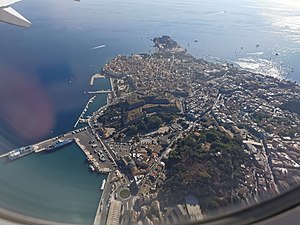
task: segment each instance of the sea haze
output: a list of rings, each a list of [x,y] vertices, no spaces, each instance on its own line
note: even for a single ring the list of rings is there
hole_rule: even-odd
[[[110,88],[108,80],[97,80],[94,87],[90,87],[90,77],[99,71],[104,64],[118,54],[147,53],[154,51],[150,39],[156,36],[169,35],[196,57],[213,61],[230,62],[246,69],[277,77],[300,81],[300,6],[298,0],[190,0],[186,1],[172,0],[148,0],[93,0],[76,2],[71,0],[27,0],[15,4],[13,7],[32,22],[32,27],[27,29],[0,23],[0,151],[4,152],[16,147],[34,143],[48,137],[58,135],[72,129],[88,100],[93,96],[83,93],[90,90]],[[35,155],[6,164],[0,161],[1,173],[0,179],[1,185],[0,202],[5,200],[7,208],[42,218],[50,216],[60,221],[91,221],[99,197],[98,184],[82,163],[84,155],[77,153],[72,156],[73,149],[51,155]],[[69,196],[68,184],[58,183],[53,174],[53,181],[46,180],[48,173],[54,170],[61,180],[77,170],[78,176],[72,177],[74,186],[80,187],[83,191],[76,192],[82,200],[82,205],[77,205],[76,213],[66,214],[57,210],[54,204],[45,205],[42,198],[38,198],[31,187],[30,180],[34,180],[44,192],[39,194],[44,195],[50,194],[55,190],[58,194],[53,196],[52,202],[61,201],[59,196]],[[96,109],[106,102],[106,95],[99,95],[92,107]],[[24,185],[17,182],[23,167],[26,172],[23,177]],[[27,212],[23,206],[31,200],[35,202]],[[69,168],[56,165],[58,161],[65,165],[72,164]],[[1,193],[10,193],[7,198]],[[10,194],[13,189],[18,195]],[[92,200],[91,208],[86,208]],[[71,162],[69,157],[76,157]],[[87,210],[92,211],[87,217]],[[79,168],[85,171],[80,173]],[[87,183],[81,187],[81,183]],[[90,194],[86,197],[88,190]]]

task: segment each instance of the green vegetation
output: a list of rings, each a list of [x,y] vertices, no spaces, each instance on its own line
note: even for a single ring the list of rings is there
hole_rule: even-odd
[[[171,153],[169,158],[166,163],[166,167],[169,172],[165,183],[159,193],[159,197],[164,204],[175,204],[182,203],[185,195],[192,194],[197,196],[201,203],[201,207],[205,210],[227,205],[229,203],[239,199],[236,195],[234,190],[238,187],[239,183],[244,180],[244,173],[241,164],[245,164],[248,160],[248,155],[243,151],[242,144],[239,140],[229,138],[218,130],[212,129],[199,133],[191,134],[179,142],[176,147]]]
[[[116,128],[116,129],[122,126],[123,122],[121,102],[120,104],[113,105],[108,108],[103,114],[102,116],[98,118],[98,122],[103,124],[105,126]]]
[[[126,199],[130,197],[130,193],[129,189],[124,189],[120,191],[120,197],[124,199]]]
[[[160,113],[158,114],[143,118],[138,124],[132,125],[129,127],[127,131],[129,135],[135,135],[139,133],[145,133],[150,132],[157,129],[164,123],[170,123],[175,117],[174,115],[166,113]]]

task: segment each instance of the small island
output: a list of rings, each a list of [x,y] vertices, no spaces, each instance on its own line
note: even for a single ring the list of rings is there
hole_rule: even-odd
[[[202,220],[214,210],[238,204],[254,204],[254,199],[264,199],[272,197],[288,190],[299,184],[300,180],[300,116],[299,112],[300,86],[294,82],[245,71],[228,63],[215,63],[196,58],[189,54],[174,40],[167,36],[152,39],[157,51],[152,54],[133,54],[129,56],[119,55],[104,65],[98,76],[104,76],[110,79],[112,87],[108,92],[107,104],[86,119],[79,119],[78,123],[87,123],[86,127],[75,130],[56,138],[57,143],[62,139],[75,141],[85,153],[91,165],[91,169],[108,175],[98,209],[94,224],[169,224],[190,221]],[[27,153],[43,151],[56,141],[52,139],[22,149]],[[16,155],[19,150],[13,150],[8,156]]]

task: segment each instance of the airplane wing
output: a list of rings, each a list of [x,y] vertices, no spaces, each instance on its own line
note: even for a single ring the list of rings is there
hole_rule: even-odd
[[[31,26],[31,22],[29,21],[24,17],[12,8],[11,9],[10,5],[20,1],[22,0],[0,0],[0,21],[15,25],[25,27],[29,27]]]
[[[20,0],[0,0],[0,8],[7,7],[13,4],[22,1]]]

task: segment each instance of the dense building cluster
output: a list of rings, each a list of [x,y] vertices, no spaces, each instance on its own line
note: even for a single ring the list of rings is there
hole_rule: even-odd
[[[292,188],[300,182],[300,86],[293,82],[260,75],[241,70],[229,64],[219,64],[197,59],[187,53],[173,40],[166,36],[154,39],[158,52],[150,55],[144,54],[127,56],[118,56],[105,65],[102,72],[113,80],[113,91],[111,105],[91,118],[93,128],[113,146],[126,145],[126,153],[118,154],[118,147],[112,147],[118,168],[124,176],[124,183],[129,187],[131,194],[130,198],[123,202],[123,217],[119,220],[124,224],[149,224],[172,223],[201,219],[210,209],[228,205],[237,202],[250,203],[250,200],[270,197]],[[171,197],[179,188],[192,187],[185,189],[175,202]],[[183,171],[191,161],[191,172]],[[161,199],[161,193],[169,193],[165,199]],[[108,129],[114,130],[107,135],[102,131]],[[198,191],[191,189],[198,187]]]

